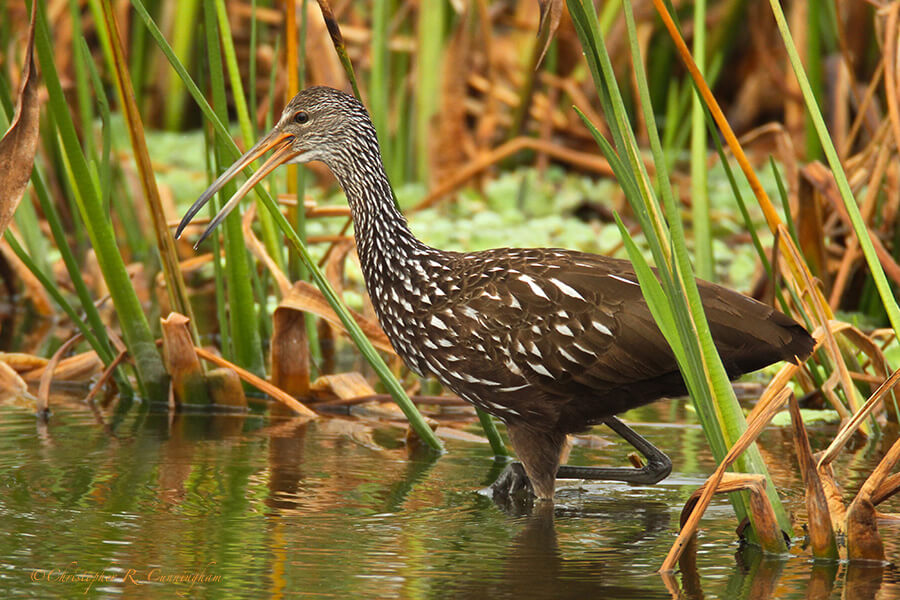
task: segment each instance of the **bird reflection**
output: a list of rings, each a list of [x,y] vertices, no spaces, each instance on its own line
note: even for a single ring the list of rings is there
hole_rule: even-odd
[[[622,549],[658,538],[660,530],[668,527],[670,510],[663,502],[645,502],[639,506],[614,500],[587,507],[567,504],[564,495],[555,503],[540,501],[533,504],[529,515],[524,518],[524,526],[515,536],[505,552],[506,559],[502,569],[491,573],[470,573],[466,579],[454,582],[438,597],[453,598],[532,598],[581,599],[590,597],[651,599],[656,598],[670,598],[669,594],[649,569],[646,578],[637,573],[631,586],[622,572]],[[627,527],[604,528],[604,535],[608,533],[613,537],[604,543],[606,549],[587,555],[580,553],[578,558],[568,559],[558,546],[556,519],[582,519],[596,517],[598,523],[627,523]],[[610,520],[610,511],[626,513]]]
[[[654,556],[660,561],[667,548],[660,546],[670,528],[671,507],[662,502],[639,502],[610,499],[582,501],[574,498],[571,489],[557,493],[556,506],[548,502],[536,502],[530,506],[518,505],[526,516],[517,518],[524,524],[505,550],[498,550],[505,558],[501,569],[490,563],[482,572],[469,572],[467,578],[455,581],[438,596],[444,598],[556,598],[562,600],[591,597],[614,598],[675,598],[689,600],[705,600],[703,572],[698,569],[696,544],[682,555],[677,575],[655,576]],[[808,600],[826,600],[832,597],[837,586],[843,584],[842,597],[851,600],[874,600],[887,597],[884,593],[895,588],[892,582],[900,581],[897,570],[891,566],[872,564],[822,562],[810,564],[804,597]],[[762,600],[779,598],[786,584],[792,589],[796,588],[797,566],[793,565],[790,583],[784,579],[790,561],[805,559],[766,556],[755,547],[745,544],[735,553],[735,565],[726,585],[727,597],[733,600]],[[602,550],[569,550],[566,544],[560,547],[556,525],[571,519],[596,519],[596,528],[602,537]],[[645,577],[634,560],[647,560],[648,566]],[[721,591],[721,581],[705,581],[716,589],[715,598]]]

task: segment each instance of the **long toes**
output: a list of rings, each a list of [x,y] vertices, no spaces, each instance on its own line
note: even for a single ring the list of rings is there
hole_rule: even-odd
[[[533,491],[531,483],[521,463],[512,463],[507,466],[494,483],[490,486],[494,496],[511,496],[523,494],[528,495],[533,495]]]
[[[671,462],[667,456],[665,461],[661,460],[651,461],[647,465],[649,473],[648,478],[650,479],[649,483],[654,484],[664,479],[670,475],[673,467]]]

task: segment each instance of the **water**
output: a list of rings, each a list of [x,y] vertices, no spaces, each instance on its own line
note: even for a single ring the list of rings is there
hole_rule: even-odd
[[[505,513],[477,491],[491,481],[498,470],[485,443],[450,440],[445,456],[409,455],[403,443],[403,428],[337,417],[305,422],[250,416],[207,416],[129,415],[110,432],[110,415],[97,415],[77,406],[58,406],[46,427],[20,407],[0,406],[0,587],[6,596],[32,597],[223,598],[672,598],[665,580],[655,572],[677,534],[678,515],[686,499],[714,468],[699,427],[686,423],[682,404],[662,403],[628,414],[632,421],[676,421],[670,425],[637,424],[635,428],[672,456],[675,470],[670,478],[655,486],[570,483],[558,491],[555,509],[520,515]],[[685,598],[900,598],[900,577],[894,567],[813,566],[798,539],[788,559],[769,559],[739,548],[732,511],[725,498],[715,501],[703,521],[698,552],[685,562],[671,584]],[[882,454],[879,446],[859,448],[843,457],[836,469],[845,487],[853,491]],[[576,445],[570,463],[620,465],[629,448],[602,430],[596,432],[613,443],[604,448]],[[765,458],[790,458],[794,452],[786,433],[769,429],[762,439]],[[793,460],[783,460],[773,472],[780,490],[801,490]],[[882,523],[881,532],[891,560],[900,559],[900,524]],[[812,431],[813,447],[822,447],[833,434],[833,428]],[[803,515],[802,498],[787,497],[788,510]],[[878,508],[884,512],[900,512],[896,497]]]

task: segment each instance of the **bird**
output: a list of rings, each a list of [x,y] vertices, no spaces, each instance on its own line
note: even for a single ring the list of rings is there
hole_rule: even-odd
[[[505,423],[518,462],[510,463],[491,487],[495,496],[519,494],[553,501],[556,479],[611,480],[643,484],[655,484],[670,474],[673,465],[666,455],[615,415],[662,398],[685,395],[687,389],[673,354],[649,310],[632,264],[627,260],[559,248],[501,248],[472,252],[452,252],[430,247],[415,236],[397,206],[383,163],[376,133],[365,106],[352,95],[320,85],[302,90],[287,104],[273,129],[219,176],[188,210],[175,232],[178,238],[202,206],[247,165],[271,151],[271,156],[244,183],[209,224],[197,244],[207,237],[250,189],[281,164],[321,161],[333,172],[349,203],[363,278],[379,323],[399,356],[415,374],[434,377],[461,398]],[[814,343],[808,332],[791,318],[765,304],[722,286],[698,280],[699,292],[715,345],[730,379],[782,360],[800,363],[812,353]],[[567,437],[604,423],[647,457],[642,467],[584,467],[559,464]]]

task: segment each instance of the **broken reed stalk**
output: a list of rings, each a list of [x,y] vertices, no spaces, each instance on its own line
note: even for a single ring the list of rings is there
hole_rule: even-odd
[[[845,529],[846,517],[846,506],[844,505],[842,489],[835,478],[833,469],[830,464],[825,464],[817,467],[817,473],[822,484],[828,504],[832,527],[836,532],[843,533]],[[814,457],[817,461],[822,458],[823,452],[816,452]]]
[[[40,379],[36,407],[37,414],[42,417],[46,417],[49,412],[49,393],[54,371],[59,362],[66,353],[79,342],[83,339],[82,334],[78,333],[67,340],[55,352],[45,367]]]
[[[84,402],[90,405],[99,392],[109,381],[112,377],[116,369],[128,356],[127,350],[121,350],[110,364],[106,366],[106,367],[98,379],[91,388],[87,396],[85,397]]]
[[[764,428],[782,407],[792,393],[789,388],[782,388],[773,396],[761,400],[748,418],[747,429],[728,452],[725,458],[704,485],[703,492],[659,570],[660,572],[673,571],[688,542],[695,534],[700,521],[713,496],[718,490],[727,469],[747,447],[754,442]],[[770,540],[772,534],[757,530],[761,544]],[[797,370],[797,365],[789,364],[782,371]],[[777,521],[772,521],[772,525],[778,530]],[[768,548],[763,546],[764,551]]]
[[[837,560],[839,556],[837,543],[823,486],[818,474],[806,430],[803,423],[797,398],[792,395],[789,403],[794,443],[801,474],[805,487],[805,494],[808,517],[808,528],[813,557],[817,559]]]
[[[178,403],[204,403],[209,401],[209,395],[207,387],[207,375],[204,371],[199,358],[193,350],[194,342],[191,335],[190,320],[187,316],[177,312],[171,312],[167,317],[160,319],[163,361],[170,376],[170,383]]]
[[[876,506],[886,500],[893,495],[900,492],[900,473],[895,473],[886,477],[885,477],[878,489],[872,494],[872,503]]]
[[[849,560],[885,561],[884,545],[877,527],[877,517],[874,507],[873,498],[877,495],[890,472],[900,460],[900,440],[896,440],[885,456],[860,489],[847,512],[847,551]]]

